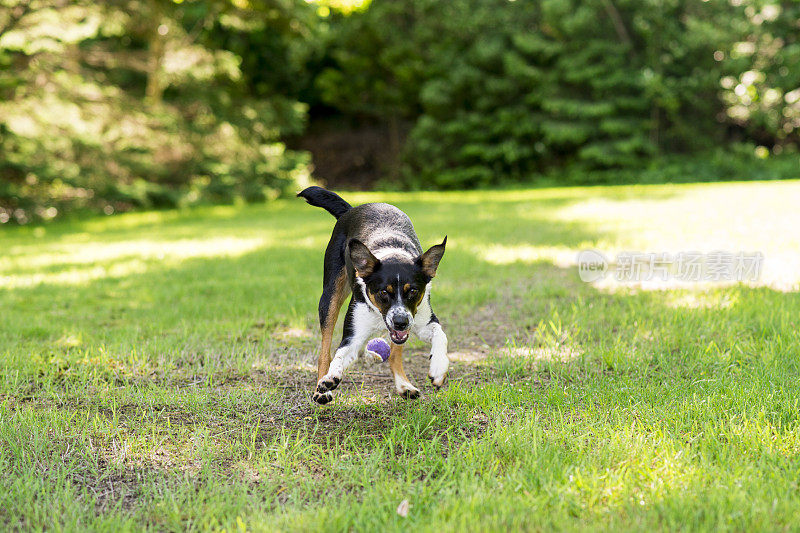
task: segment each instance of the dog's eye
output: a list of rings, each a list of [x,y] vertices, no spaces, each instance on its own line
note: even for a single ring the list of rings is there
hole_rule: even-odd
[[[419,291],[415,288],[410,288],[412,289],[409,289],[407,294],[409,298],[413,298],[417,295]]]
[[[378,292],[378,297],[382,300],[387,300],[389,296],[389,294],[387,290],[385,289],[383,289]]]

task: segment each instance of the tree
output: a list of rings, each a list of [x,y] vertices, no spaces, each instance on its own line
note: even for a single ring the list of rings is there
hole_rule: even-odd
[[[393,2],[374,0],[368,10],[336,19],[331,55],[336,61],[318,78],[325,100],[348,115],[359,114],[386,121],[397,115],[414,124],[405,149],[404,183],[418,187],[471,187],[522,179],[555,169],[610,170],[640,166],[657,154],[702,151],[724,141],[719,81],[730,66],[718,57],[737,30],[737,8],[725,0],[544,0],[539,3],[475,0]]]
[[[0,208],[4,218],[24,222],[33,218],[48,218],[66,209],[87,208],[112,211],[141,206],[168,206],[206,201],[261,200],[276,196],[306,174],[306,156],[288,151],[278,140],[282,134],[301,130],[303,107],[282,95],[254,96],[243,76],[240,57],[214,40],[216,28],[246,29],[254,18],[262,23],[259,29],[292,38],[287,31],[292,9],[307,10],[305,3],[251,2],[246,10],[223,0],[190,0],[174,2],[155,0],[110,0],[105,2],[50,0],[3,0],[5,18],[0,18],[0,60],[7,66],[0,75],[0,153]]]

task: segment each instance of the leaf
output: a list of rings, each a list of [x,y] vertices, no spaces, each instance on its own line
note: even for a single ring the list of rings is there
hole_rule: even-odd
[[[396,511],[398,515],[404,518],[407,517],[409,510],[410,505],[409,500],[406,499],[402,500],[398,506]]]

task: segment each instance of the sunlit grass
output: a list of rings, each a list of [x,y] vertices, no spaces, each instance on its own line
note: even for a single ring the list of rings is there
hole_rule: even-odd
[[[80,284],[106,277],[118,278],[146,272],[149,264],[177,266],[184,260],[193,258],[237,257],[257,249],[269,247],[268,238],[249,238],[226,237],[205,239],[184,239],[169,241],[130,240],[114,243],[77,243],[50,247],[49,252],[7,261],[0,269],[0,287],[21,287],[41,284],[64,285]],[[9,274],[22,271],[28,274]]]
[[[354,203],[387,199],[408,211],[425,246],[448,236],[448,249],[435,282],[434,307],[448,331],[454,364],[449,386],[435,395],[427,384],[425,347],[412,341],[406,367],[423,390],[422,401],[411,403],[391,397],[391,380],[385,366],[357,363],[342,384],[342,395],[325,410],[309,405],[318,337],[316,321],[323,253],[334,219],[294,198],[268,204],[129,214],[2,230],[3,260],[0,264],[0,399],[0,521],[21,529],[114,530],[283,530],[330,529],[373,530],[624,529],[746,530],[790,528],[797,521],[800,432],[797,415],[800,377],[800,302],[797,297],[800,220],[794,205],[800,182],[768,183],[345,195]],[[578,250],[591,247],[612,255],[618,251],[748,250],[764,252],[768,270],[756,285],[614,286],[581,284],[574,265]],[[402,499],[411,502],[407,518],[395,514]]]

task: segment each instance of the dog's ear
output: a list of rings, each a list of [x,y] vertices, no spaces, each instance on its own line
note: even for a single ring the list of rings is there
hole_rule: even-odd
[[[431,278],[435,277],[439,263],[444,253],[447,240],[446,236],[442,243],[433,246],[417,258],[417,262],[420,266],[425,274]]]
[[[350,259],[356,271],[356,276],[363,278],[373,273],[381,263],[360,240],[354,239],[350,239],[348,246]]]

